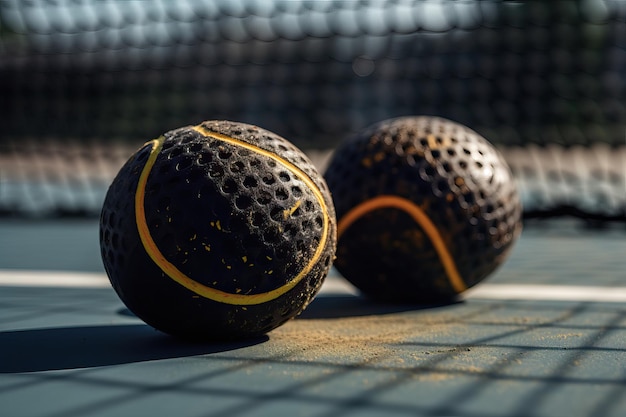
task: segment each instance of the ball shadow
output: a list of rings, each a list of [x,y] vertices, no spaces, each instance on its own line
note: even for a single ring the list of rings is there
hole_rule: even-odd
[[[391,314],[444,307],[464,302],[462,299],[453,299],[443,302],[428,304],[398,303],[386,303],[374,300],[360,295],[344,294],[319,294],[298,317],[300,319],[327,319]]]
[[[262,343],[268,340],[267,336],[238,342],[202,343],[187,342],[159,332],[144,324],[126,325],[67,327],[0,332],[0,345],[2,349],[2,359],[0,363],[0,373],[17,373],[97,367],[155,360],[185,357],[222,352]]]

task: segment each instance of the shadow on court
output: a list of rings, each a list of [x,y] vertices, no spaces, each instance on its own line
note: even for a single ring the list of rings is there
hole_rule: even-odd
[[[340,294],[334,295],[327,294],[316,297],[300,316],[297,317],[300,319],[328,319],[377,315],[393,314],[397,313],[445,307],[456,304],[464,301],[453,300],[447,303],[429,304],[402,304],[384,303],[372,300],[361,296]]]
[[[0,373],[17,373],[97,367],[155,360],[178,358],[222,352],[262,343],[268,340],[267,336],[241,342],[209,343],[189,343],[163,334],[146,325],[128,325],[65,327],[0,332],[0,346],[2,346],[2,359],[0,363]]]
[[[326,294],[317,296],[311,303],[296,319],[329,319],[381,315],[445,307],[463,302],[455,300],[447,303],[433,304],[402,304],[384,303],[372,300],[364,297],[352,295],[338,294],[330,295]],[[122,308],[117,311],[118,315],[137,318],[128,308]]]

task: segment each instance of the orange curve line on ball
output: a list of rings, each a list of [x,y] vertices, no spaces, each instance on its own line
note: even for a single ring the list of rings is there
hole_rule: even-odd
[[[155,163],[165,138],[160,138],[147,143],[152,144],[150,155],[140,175],[135,198],[135,213],[140,239],[146,251],[150,257],[161,269],[169,277],[186,288],[201,296],[215,301],[233,305],[252,305],[261,304],[277,298],[295,287],[310,271],[322,255],[329,234],[330,224],[327,207],[321,192],[315,183],[300,169],[290,162],[270,152],[238,140],[206,130],[200,126],[192,128],[204,136],[209,136],[238,146],[242,146],[260,154],[270,157],[290,170],[310,188],[322,207],[323,221],[322,236],[314,254],[307,265],[292,279],[276,289],[267,292],[255,294],[235,294],[222,291],[202,284],[190,278],[165,258],[152,238],[147,223],[145,212],[145,189],[151,169]]]
[[[437,228],[422,209],[409,200],[400,197],[389,195],[382,195],[366,201],[353,208],[344,215],[338,223],[337,230],[338,239],[355,221],[367,213],[382,208],[396,208],[402,210],[411,216],[420,226],[425,232],[434,246],[451,284],[454,290],[458,293],[465,291],[467,287],[457,269],[453,259],[446,245]]]

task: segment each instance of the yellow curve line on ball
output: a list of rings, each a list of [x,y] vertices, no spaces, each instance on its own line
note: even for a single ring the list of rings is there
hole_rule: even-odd
[[[457,269],[453,259],[440,234],[437,228],[421,208],[409,200],[400,197],[388,195],[382,195],[366,201],[353,208],[344,215],[338,223],[337,230],[338,239],[356,220],[371,211],[383,208],[396,208],[402,210],[411,216],[420,226],[425,232],[434,246],[450,282],[454,290],[458,293],[464,292],[467,288]]]
[[[165,258],[154,241],[149,231],[145,214],[145,190],[149,175],[155,163],[165,139],[164,137],[148,142],[152,147],[149,158],[141,172],[135,196],[135,213],[140,239],[148,255],[165,274],[175,281],[191,291],[201,296],[215,301],[233,305],[250,305],[261,304],[275,299],[292,289],[310,272],[323,253],[330,229],[328,211],[323,195],[315,183],[310,179],[306,173],[290,162],[272,153],[245,142],[209,131],[199,126],[192,128],[203,135],[227,142],[237,146],[241,146],[273,159],[287,168],[308,186],[319,202],[322,209],[323,219],[323,228],[320,242],[308,264],[295,276],[283,285],[271,291],[255,294],[235,294],[222,291],[202,284],[190,278]]]

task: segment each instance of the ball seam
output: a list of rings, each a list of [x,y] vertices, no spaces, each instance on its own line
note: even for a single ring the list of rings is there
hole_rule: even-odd
[[[441,235],[433,222],[421,208],[408,199],[392,195],[381,195],[365,201],[354,207],[350,210],[338,221],[337,230],[338,239],[340,239],[344,232],[359,218],[372,211],[384,208],[394,208],[399,209],[410,215],[415,222],[422,228],[432,243],[443,266],[450,284],[456,293],[460,293],[466,290],[467,286],[462,278],[450,253]]]
[[[141,242],[148,255],[165,274],[176,282],[198,295],[222,303],[234,305],[252,305],[261,304],[275,299],[286,293],[297,285],[312,269],[322,255],[330,232],[330,220],[328,214],[328,209],[320,189],[306,173],[290,162],[271,152],[242,141],[204,129],[200,125],[191,128],[204,136],[208,136],[237,146],[241,146],[274,159],[290,170],[310,188],[321,206],[323,219],[321,239],[312,257],[304,268],[291,279],[281,286],[266,292],[254,294],[233,294],[204,285],[190,278],[169,261],[161,252],[152,238],[147,223],[145,211],[145,190],[151,170],[154,165],[165,140],[164,136],[149,142],[145,146],[151,145],[150,154],[140,174],[135,197],[135,218]]]

